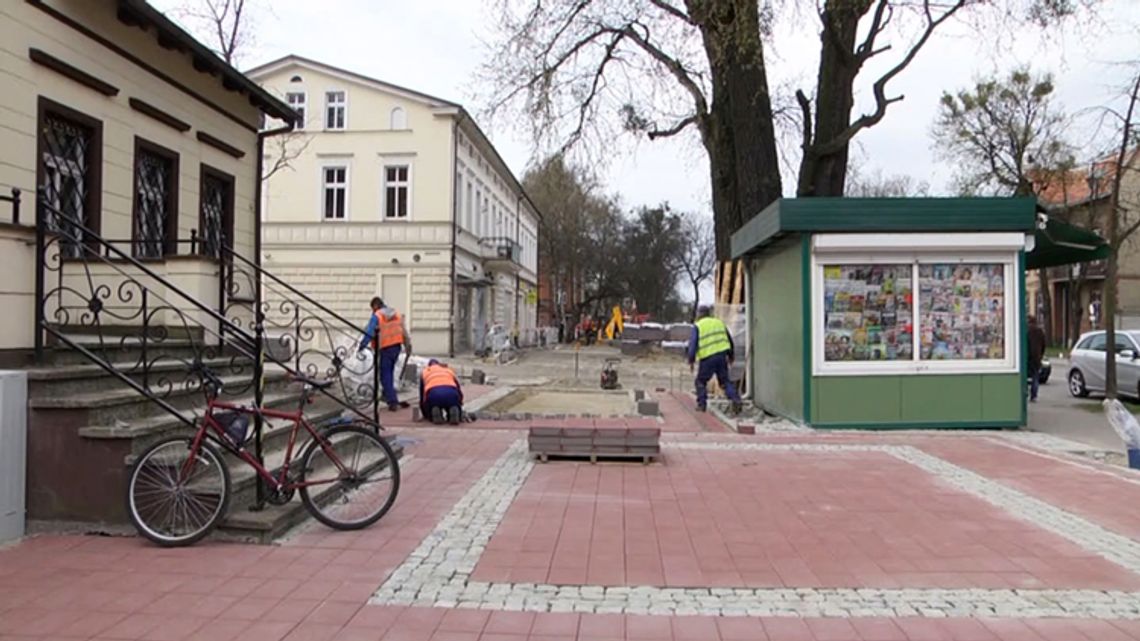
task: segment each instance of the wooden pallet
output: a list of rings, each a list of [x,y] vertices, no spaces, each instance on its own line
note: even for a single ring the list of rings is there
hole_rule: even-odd
[[[646,465],[660,458],[660,452],[655,453],[643,452],[608,453],[588,452],[558,451],[556,452],[530,452],[535,459],[543,463],[547,463],[552,459],[587,460],[592,464],[596,464],[600,461],[635,461],[639,460]]]

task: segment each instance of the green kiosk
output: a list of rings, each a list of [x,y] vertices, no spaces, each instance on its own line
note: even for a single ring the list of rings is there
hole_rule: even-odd
[[[1010,428],[1026,424],[1024,270],[1104,257],[1103,241],[1093,234],[1052,220],[1038,212],[1033,198],[960,198],[882,199],[812,198],[777,200],[732,236],[732,257],[747,260],[751,346],[750,385],[754,402],[765,410],[819,428],[870,429],[967,428]]]

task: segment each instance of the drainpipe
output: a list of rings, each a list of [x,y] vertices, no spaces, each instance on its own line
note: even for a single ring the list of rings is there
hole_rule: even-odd
[[[262,181],[264,142],[269,137],[293,131],[295,123],[291,121],[284,126],[276,129],[257,132],[257,156],[255,180],[255,195],[254,259],[256,267],[260,270],[262,262],[261,240],[262,226]],[[255,394],[254,403],[257,408],[262,407],[264,399],[264,322],[262,307],[262,282],[259,276],[254,282],[254,322],[256,346],[256,361],[254,365]],[[264,464],[262,446],[263,418],[260,411],[254,413],[254,456],[259,463]],[[225,312],[225,263],[223,259],[219,281],[219,303],[223,316]],[[256,487],[256,509],[261,510],[266,502],[264,483],[257,482]]]
[[[520,318],[520,297],[519,293],[521,280],[519,275],[522,267],[521,262],[521,249],[519,241],[520,235],[521,205],[522,194],[516,195],[516,215],[514,240],[516,247],[520,249],[520,262],[516,271],[515,282],[515,307],[514,322],[515,326],[521,325]]]
[[[459,125],[466,114],[464,110],[460,110],[458,116],[453,122],[452,137],[453,141],[452,160],[452,174],[453,190],[451,244],[450,253],[450,284],[449,307],[449,357],[454,358],[455,354],[455,335],[456,325],[455,321],[457,290],[457,272],[456,268],[458,227],[459,213],[458,209],[459,195],[459,182],[457,178],[458,156],[458,141]]]

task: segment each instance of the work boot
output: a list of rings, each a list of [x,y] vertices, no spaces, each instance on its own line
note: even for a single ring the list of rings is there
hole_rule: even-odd
[[[443,412],[442,408],[438,407],[432,407],[431,413],[431,417],[432,423],[436,425],[440,425],[444,423],[444,419]]]
[[[700,405],[696,406],[696,412],[702,412],[702,413],[707,411],[706,407],[702,405]]]
[[[462,414],[461,409],[457,406],[452,406],[448,411],[448,422],[452,425],[457,425],[461,422]]]
[[[400,410],[401,409],[399,404],[397,403],[392,403],[394,404],[389,404],[387,407],[390,412],[395,412]]]

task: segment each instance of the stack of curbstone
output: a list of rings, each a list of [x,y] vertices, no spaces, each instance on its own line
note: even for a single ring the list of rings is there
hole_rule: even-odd
[[[660,428],[600,427],[550,427],[534,426],[529,429],[528,444],[531,455],[544,461],[551,457],[587,458],[593,462],[600,458],[627,458],[640,459],[646,463],[660,455]]]
[[[655,348],[660,348],[670,353],[684,355],[693,325],[687,324],[680,324],[664,326],[654,324],[638,325],[629,324],[625,327],[620,345],[623,355],[632,356],[642,356],[648,354]]]

